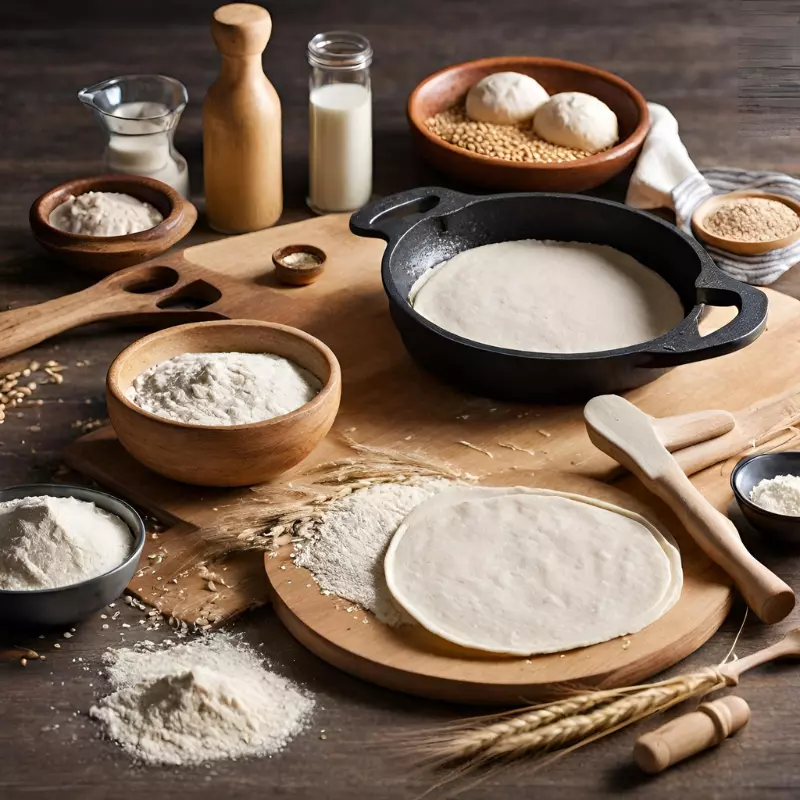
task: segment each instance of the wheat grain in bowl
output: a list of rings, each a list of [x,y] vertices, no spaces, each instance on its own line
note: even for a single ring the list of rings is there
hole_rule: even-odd
[[[430,117],[426,122],[428,129],[444,141],[480,155],[517,162],[554,163],[577,160],[608,149],[618,141],[618,118],[611,108],[595,96],[582,92],[560,92],[551,96],[536,80],[525,74],[510,71],[492,73],[473,84],[464,100]]]
[[[634,159],[642,145],[649,126],[649,115],[644,97],[633,87],[618,76],[592,66],[558,59],[522,56],[510,57],[502,56],[451,65],[429,76],[419,84],[409,97],[407,113],[412,135],[423,157],[433,166],[463,184],[473,184],[505,191],[581,191],[598,186],[617,174]],[[596,136],[551,139],[535,129],[532,120],[565,92],[591,95],[610,109],[617,121],[617,142],[609,147],[599,147]],[[514,84],[512,113],[494,113],[496,103],[505,96],[501,85],[486,93],[493,112],[480,119],[470,118],[467,98],[472,88],[487,78],[501,73],[515,73],[534,81],[550,99],[538,106],[532,92],[525,91],[525,85],[532,87],[528,79]],[[557,115],[561,129],[584,131],[584,114]],[[596,152],[588,152],[575,143],[586,140]],[[509,124],[495,125],[500,119]]]
[[[536,135],[531,127],[530,120],[515,123],[503,124],[476,121],[468,118],[464,104],[460,103],[429,118],[426,124],[431,133],[448,143],[474,153],[513,162],[536,163],[554,163],[574,161],[591,156],[590,152],[551,143]]]

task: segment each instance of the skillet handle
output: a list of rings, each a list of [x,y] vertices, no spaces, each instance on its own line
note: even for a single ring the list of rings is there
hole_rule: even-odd
[[[645,356],[650,356],[645,366],[655,368],[668,368],[725,355],[743,348],[758,338],[766,326],[768,303],[768,297],[760,290],[735,280],[716,270],[714,275],[708,275],[705,283],[702,274],[697,285],[698,302],[714,306],[735,306],[739,312],[733,320],[707,336],[700,336],[698,325],[702,310],[699,306],[679,325],[666,335],[666,340],[656,348],[646,351]]]
[[[440,187],[420,187],[386,197],[368,205],[357,211],[350,217],[350,231],[359,236],[383,239],[387,241],[398,239],[418,222],[432,216],[441,216],[463,208],[476,197]]]

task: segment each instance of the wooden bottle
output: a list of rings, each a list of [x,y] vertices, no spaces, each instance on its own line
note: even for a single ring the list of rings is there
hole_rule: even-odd
[[[204,174],[207,218],[211,227],[223,233],[240,233],[262,229],[275,224],[281,215],[283,203],[281,133],[281,109],[279,97],[263,71],[261,58],[272,31],[271,17],[265,8],[251,4],[236,3],[219,7],[213,14],[212,35],[222,58],[221,73],[206,95],[203,110]]]

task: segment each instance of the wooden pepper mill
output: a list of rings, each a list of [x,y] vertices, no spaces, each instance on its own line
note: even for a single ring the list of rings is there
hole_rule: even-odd
[[[220,75],[206,94],[203,110],[204,168],[206,210],[210,227],[225,233],[240,233],[262,229],[273,225],[280,217],[283,205],[281,131],[281,109],[279,97],[263,71],[261,57],[270,37],[272,26],[271,18],[266,9],[252,4],[237,3],[219,7],[213,14],[212,34],[222,59]]]
[[[634,759],[640,768],[647,773],[656,774],[683,760],[718,744],[738,731],[750,720],[750,710],[747,702],[738,696],[730,695],[714,701],[701,704],[696,711],[685,714],[642,736],[636,742],[633,753]]]

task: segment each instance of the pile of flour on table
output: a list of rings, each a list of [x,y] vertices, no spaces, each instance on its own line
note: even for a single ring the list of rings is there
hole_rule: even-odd
[[[249,353],[186,353],[155,365],[140,374],[126,393],[127,398],[145,411],[174,421],[198,425],[225,426],[258,422],[294,411],[314,398],[321,389],[321,382],[308,371],[289,360],[273,354]]]
[[[130,529],[122,519],[88,502],[69,497],[31,496],[0,503],[0,589],[16,591],[50,589],[78,583],[111,571],[128,558],[134,546],[134,540]]]
[[[101,723],[107,735],[138,761],[155,764],[190,765],[215,760],[271,755],[280,751],[305,728],[314,705],[314,698],[288,680],[267,670],[258,655],[232,635],[213,633],[191,642],[161,649],[146,642],[128,649],[108,650],[104,658],[108,678],[116,691],[91,708],[89,715]]]
[[[409,620],[393,602],[385,580],[383,562],[388,545],[400,524],[413,508],[440,491],[453,487],[454,483],[446,479],[421,479],[413,482],[375,484],[324,505],[323,516],[309,538],[297,541],[294,546],[294,564],[309,569],[321,589],[353,602],[370,611],[382,622],[393,627]]]

